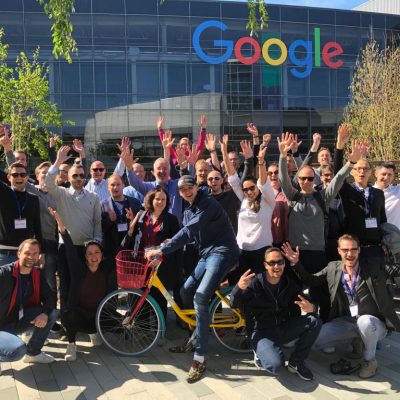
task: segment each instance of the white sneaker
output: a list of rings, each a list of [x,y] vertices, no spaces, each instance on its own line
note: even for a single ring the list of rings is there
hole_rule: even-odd
[[[43,352],[40,353],[36,355],[29,355],[27,354],[24,356],[22,361],[26,363],[41,363],[46,364],[51,363],[55,361],[54,357],[50,355]]]
[[[69,343],[67,346],[64,358],[66,362],[75,361],[76,359],[76,352],[77,348],[75,343]]]
[[[97,347],[97,346],[101,346],[103,342],[102,341],[101,337],[96,333],[92,333],[94,334],[89,334],[89,336],[92,346]]]

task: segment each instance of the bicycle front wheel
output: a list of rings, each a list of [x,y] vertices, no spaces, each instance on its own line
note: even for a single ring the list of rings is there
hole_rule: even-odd
[[[157,342],[165,329],[165,324],[164,317],[157,303],[149,294],[131,322],[130,319],[131,313],[142,296],[142,290],[121,289],[108,294],[101,302],[98,308],[96,316],[96,324],[97,330],[106,346],[112,351],[119,355],[128,356],[136,356],[144,353],[152,348]]]
[[[210,310],[210,314],[211,324],[217,325],[212,327],[212,331],[218,341],[225,347],[232,351],[240,353],[247,353],[251,351],[249,338],[247,334],[245,325],[236,328],[230,327],[224,327],[221,325],[233,325],[239,322],[239,317],[229,305],[231,288],[227,288],[221,293],[227,301],[227,304],[217,296],[213,301]]]

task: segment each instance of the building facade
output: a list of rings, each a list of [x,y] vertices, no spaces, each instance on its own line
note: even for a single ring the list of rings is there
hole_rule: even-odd
[[[58,104],[64,119],[75,121],[74,127],[64,124],[61,133],[66,143],[74,137],[81,137],[94,152],[112,162],[116,152],[115,143],[123,136],[132,137],[138,156],[148,165],[160,152],[160,144],[155,127],[157,115],[165,115],[165,128],[171,128],[176,136],[189,136],[196,140],[200,115],[204,112],[208,118],[208,131],[218,134],[229,133],[234,142],[248,137],[244,127],[250,121],[256,124],[261,132],[269,131],[276,135],[283,131],[297,132],[304,141],[306,151],[313,132],[321,132],[324,144],[331,145],[349,95],[349,88],[357,55],[372,34],[382,47],[390,35],[400,33],[400,16],[328,9],[267,5],[270,18],[268,30],[251,39],[245,27],[248,14],[247,3],[208,0],[167,0],[162,4],[157,0],[76,0],[72,20],[79,51],[70,65],[63,59],[55,60],[51,52],[50,22],[36,0],[1,0],[0,5],[0,24],[5,30],[4,42],[9,43],[10,63],[22,49],[31,55],[39,44],[41,59],[48,64],[52,100]]]

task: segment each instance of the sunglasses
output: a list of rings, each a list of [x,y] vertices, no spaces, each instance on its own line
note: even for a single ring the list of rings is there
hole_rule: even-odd
[[[279,173],[279,171],[270,171],[266,173],[269,175],[278,175]]]
[[[281,260],[264,261],[264,263],[271,267],[277,266],[281,266],[285,264],[285,263],[284,259],[279,259]]]
[[[298,177],[298,179],[304,182],[304,181],[308,181],[310,182],[314,181],[314,177],[313,177],[307,176],[309,177]]]
[[[11,173],[10,175],[14,178],[20,177],[23,178],[27,177],[28,174],[25,172],[23,173]]]
[[[75,179],[77,179],[79,177],[80,179],[84,179],[85,177],[85,175],[83,174],[72,174],[72,178]]]
[[[214,180],[219,181],[220,179],[221,178],[217,176],[215,177],[208,177],[207,180],[210,181]]]
[[[106,169],[104,168],[92,168],[92,171],[95,172],[102,172]]]
[[[256,187],[257,186],[253,185],[251,186],[250,186],[246,188],[244,188],[242,189],[244,193],[246,193],[250,191],[255,191]]]

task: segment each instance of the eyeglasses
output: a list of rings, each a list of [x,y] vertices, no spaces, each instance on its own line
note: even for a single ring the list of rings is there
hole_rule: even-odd
[[[68,170],[59,170],[59,173],[68,173]]]
[[[267,174],[270,175],[278,175],[279,173],[279,171],[268,171]]]
[[[298,177],[298,179],[304,182],[304,181],[308,181],[310,182],[314,181],[314,177],[309,176],[307,177]]]
[[[20,177],[23,178],[27,177],[28,174],[25,172],[23,173],[11,173],[10,175],[14,178]]]
[[[102,172],[106,169],[104,168],[92,168],[92,171],[95,172]]]
[[[279,259],[281,260],[264,261],[264,263],[271,267],[277,266],[281,266],[285,264],[285,263],[284,259]]]
[[[244,188],[242,189],[244,193],[246,193],[250,191],[255,191],[256,187],[257,186],[253,185],[251,186],[250,186],[246,188]]]
[[[369,171],[370,169],[370,167],[357,167],[352,169],[356,170],[358,172],[365,171]]]
[[[80,179],[84,179],[85,177],[85,175],[83,174],[72,174],[72,178],[75,179],[77,179],[79,177]]]
[[[351,249],[340,248],[340,252],[341,251],[345,253],[349,253],[351,252],[353,253],[358,251],[360,249],[358,248],[349,248]]]
[[[214,180],[219,181],[220,179],[221,178],[217,176],[215,177],[208,177],[207,180],[210,181]]]

